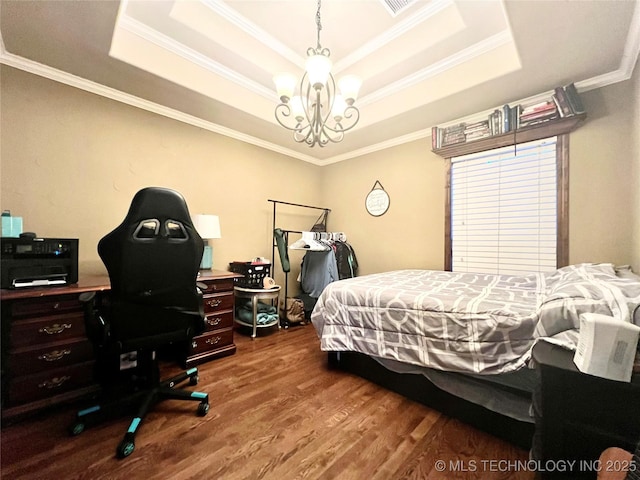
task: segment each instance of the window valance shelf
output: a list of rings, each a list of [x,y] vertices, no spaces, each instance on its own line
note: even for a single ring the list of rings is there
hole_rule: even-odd
[[[555,119],[544,123],[528,126],[502,134],[494,135],[490,137],[450,145],[431,150],[436,154],[444,158],[450,158],[479,152],[540,139],[569,133],[577,128],[583,123],[586,118],[586,113]]]

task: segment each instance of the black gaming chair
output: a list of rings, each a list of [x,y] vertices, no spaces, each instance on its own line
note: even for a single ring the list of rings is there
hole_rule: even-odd
[[[189,379],[191,385],[198,384],[197,367],[168,380],[161,382],[155,350],[172,343],[183,345],[205,329],[202,296],[197,286],[197,276],[203,252],[203,241],[193,226],[185,200],[178,192],[164,188],[146,188],[139,191],[133,199],[127,215],[121,224],[98,243],[98,252],[107,269],[111,285],[110,296],[102,303],[95,298],[84,298],[87,314],[87,332],[97,346],[97,355],[105,394],[114,399],[79,411],[71,430],[74,435],[82,432],[87,425],[130,407],[138,410],[116,451],[118,458],[125,458],[133,452],[135,435],[143,418],[155,403],[165,399],[174,399],[199,401],[197,414],[204,415],[209,411],[208,394],[177,389],[176,385]],[[121,356],[131,356],[135,368],[127,378],[127,391],[134,391],[126,397],[122,395]],[[108,371],[118,370],[117,376]]]

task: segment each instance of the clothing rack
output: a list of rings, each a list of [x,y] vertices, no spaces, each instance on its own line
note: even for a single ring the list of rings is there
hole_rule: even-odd
[[[275,250],[277,246],[275,241],[274,232],[276,228],[277,209],[277,205],[286,205],[309,209],[320,210],[324,212],[325,220],[330,210],[329,208],[307,205],[288,202],[276,200],[268,199],[268,202],[273,202],[273,211],[272,234],[271,236],[272,240],[272,251],[271,255],[272,275],[274,277],[275,263]],[[288,276],[289,272],[284,272],[285,277],[284,294],[284,299],[285,311],[286,309],[286,303],[288,296]],[[289,233],[294,233],[301,234],[304,232],[297,230],[281,229],[284,233],[285,243],[288,249],[288,237]],[[325,226],[325,232],[326,230],[326,224]]]

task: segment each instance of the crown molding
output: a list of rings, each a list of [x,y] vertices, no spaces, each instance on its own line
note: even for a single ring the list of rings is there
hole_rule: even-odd
[[[628,33],[619,68],[617,70],[575,83],[579,90],[586,91],[602,87],[630,79],[632,77],[634,68],[640,55],[640,2],[637,2],[632,16]]]
[[[396,146],[422,139],[431,137],[431,128],[427,129],[421,130],[366,147],[349,152],[345,154],[337,155],[324,160],[321,165],[325,166],[331,164],[373,153]],[[430,149],[430,143],[428,148]]]
[[[163,34],[141,22],[125,14],[117,18],[116,29],[120,28],[145,40],[154,44],[223,78],[257,94],[273,102],[277,100],[275,91],[267,88],[260,84],[213,60],[206,56]]]

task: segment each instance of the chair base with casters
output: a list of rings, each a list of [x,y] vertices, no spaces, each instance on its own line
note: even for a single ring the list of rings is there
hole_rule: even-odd
[[[136,348],[125,343],[111,341],[109,322],[105,321],[101,313],[104,309],[101,300],[94,292],[80,294],[79,300],[84,306],[86,331],[96,348],[97,367],[96,372],[103,386],[103,398],[99,402],[77,412],[75,420],[70,429],[71,435],[79,435],[88,427],[110,418],[128,415],[134,415],[130,425],[116,449],[116,457],[125,458],[132,454],[135,448],[135,436],[145,416],[155,405],[165,400],[185,400],[199,402],[196,415],[203,416],[209,412],[209,394],[201,392],[185,390],[176,387],[188,380],[191,386],[197,385],[199,380],[198,369],[194,367],[166,380],[160,379],[160,369],[155,350],[154,341],[149,345]],[[134,367],[120,371],[121,354],[136,352]],[[140,343],[134,341],[135,346]]]
[[[128,428],[116,450],[116,456],[121,459],[128,456],[135,450],[135,436],[145,416],[155,405],[164,400],[185,400],[199,402],[197,408],[197,415],[204,416],[209,412],[209,397],[206,393],[175,388],[188,379],[190,385],[196,385],[198,381],[198,369],[194,367],[173,377],[163,381],[159,381],[159,368],[153,351],[147,351],[138,356],[138,361],[142,360],[151,367],[151,378],[139,377],[132,377],[131,385],[126,389],[130,393],[125,393],[115,390],[111,398],[83,409],[77,412],[75,421],[69,430],[72,435],[77,435],[81,433],[88,427],[99,422],[115,416],[121,416],[129,412],[133,412],[133,418]]]

